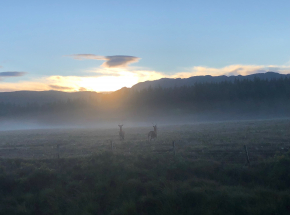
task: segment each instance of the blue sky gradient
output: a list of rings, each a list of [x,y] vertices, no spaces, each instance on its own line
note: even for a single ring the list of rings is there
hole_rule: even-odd
[[[161,72],[164,76],[171,76],[177,73],[188,71],[192,68],[198,66],[214,68],[221,68],[231,65],[271,65],[288,66],[290,59],[290,1],[262,1],[258,0],[254,1],[146,1],[49,1],[12,1],[1,2],[0,13],[0,24],[1,28],[0,41],[0,72],[16,71],[21,72],[27,72],[26,76],[6,78],[0,82],[0,91],[5,91],[5,87],[1,87],[5,82],[18,83],[43,77],[56,76],[87,76],[89,70],[100,67],[105,62],[98,60],[76,60],[67,56],[77,54],[92,54],[100,56],[128,55],[142,58],[131,66],[144,70]]]

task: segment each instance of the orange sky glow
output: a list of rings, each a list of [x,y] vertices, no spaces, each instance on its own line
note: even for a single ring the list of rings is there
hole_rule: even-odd
[[[271,71],[278,72],[282,74],[286,74],[290,73],[290,66],[286,65],[282,66],[272,65],[264,66],[266,65],[231,65],[221,68],[213,68],[198,66],[186,69],[182,72],[178,72],[170,75],[155,71],[141,69],[132,67],[122,68],[98,68],[83,72],[88,76],[58,76],[58,75],[32,79],[28,81],[8,82],[2,81],[0,85],[0,92],[27,90],[38,91],[54,90],[67,92],[86,91],[106,92],[111,91],[115,91],[123,87],[127,87],[129,88],[138,83],[150,80],[157,80],[163,78],[186,78],[194,76],[207,75],[217,76],[222,75],[247,75],[259,72],[264,72]]]

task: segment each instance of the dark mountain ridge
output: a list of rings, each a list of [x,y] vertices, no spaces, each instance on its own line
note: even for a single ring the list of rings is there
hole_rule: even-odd
[[[133,90],[129,88],[123,88],[114,92],[109,93],[79,92],[69,93],[52,91],[36,92],[22,92],[2,93],[5,95],[13,95],[8,102],[5,100],[0,103],[0,116],[3,120],[28,121],[59,125],[80,125],[82,124],[131,121],[163,121],[169,124],[177,120],[189,122],[199,120],[213,120],[261,118],[290,117],[290,76],[282,76],[269,73],[273,76],[265,80],[258,78],[251,80],[245,79],[232,82],[228,81],[201,83],[197,83],[191,86],[184,86],[168,88],[153,87],[142,90]],[[13,104],[12,100],[17,101]]]
[[[102,95],[109,94],[112,93],[100,93],[88,91],[73,92],[51,91],[17,91],[13,92],[0,92],[0,102],[14,104],[25,105],[28,103],[34,103],[41,104],[57,102],[71,100],[76,100],[80,99],[82,100],[93,101],[101,99]],[[267,79],[269,80],[274,79],[278,79],[287,77],[290,78],[290,74],[286,74],[286,75],[273,72],[269,72],[265,73],[260,73],[244,76],[239,75],[237,76],[212,76],[208,75],[204,76],[195,76],[188,78],[183,79],[179,78],[176,79],[164,78],[158,80],[141,82],[133,86],[131,89],[139,91],[150,87],[155,88],[161,87],[162,88],[171,88],[185,86],[192,86],[197,83],[219,83],[225,81],[232,82],[235,80],[246,80],[244,79],[253,80],[256,78],[263,80]],[[119,97],[124,94],[127,94],[130,88],[123,88],[114,92],[111,97]]]
[[[14,92],[1,92],[0,95],[0,102],[16,104],[20,104],[21,105],[29,103],[33,103],[42,104],[56,102],[71,100],[75,100],[79,99],[86,100],[98,99],[99,93],[95,92],[86,91],[74,92],[51,91],[16,91]]]
[[[163,78],[158,80],[141,82],[133,86],[132,89],[136,90],[140,90],[148,88],[151,86],[153,88],[161,87],[162,88],[169,88],[185,86],[191,86],[195,84],[196,83],[218,83],[224,81],[232,82],[235,80],[243,80],[247,79],[249,80],[253,80],[256,78],[262,79],[263,80],[267,79],[269,80],[274,79],[278,79],[288,77],[290,77],[290,73],[285,75],[274,72],[267,72],[265,73],[258,73],[245,76],[240,75],[236,76],[212,76],[208,75],[204,76],[195,76],[188,78],[183,79],[179,78],[173,79],[167,78]]]

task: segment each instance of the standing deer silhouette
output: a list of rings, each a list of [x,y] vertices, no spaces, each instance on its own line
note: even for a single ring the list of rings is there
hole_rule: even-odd
[[[148,134],[148,141],[152,141],[150,140],[157,138],[157,125],[155,125],[154,127],[153,125],[154,131],[150,131]]]
[[[123,130],[122,129],[123,123],[122,125],[118,125],[120,128],[119,134],[120,140],[124,140],[124,136],[125,134]]]

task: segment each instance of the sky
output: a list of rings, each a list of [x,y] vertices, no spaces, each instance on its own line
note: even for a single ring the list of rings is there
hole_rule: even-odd
[[[1,2],[0,13],[0,92],[26,90],[92,91],[100,92],[117,90],[123,87],[130,87],[139,82],[164,78],[185,78],[201,75],[244,75],[272,71],[284,74],[290,73],[290,1],[286,0],[256,0],[230,1],[196,0],[185,1],[156,0],[136,1],[129,0],[115,1],[108,0],[104,1],[90,0],[76,1],[70,0],[54,1],[17,1],[12,0]]]

